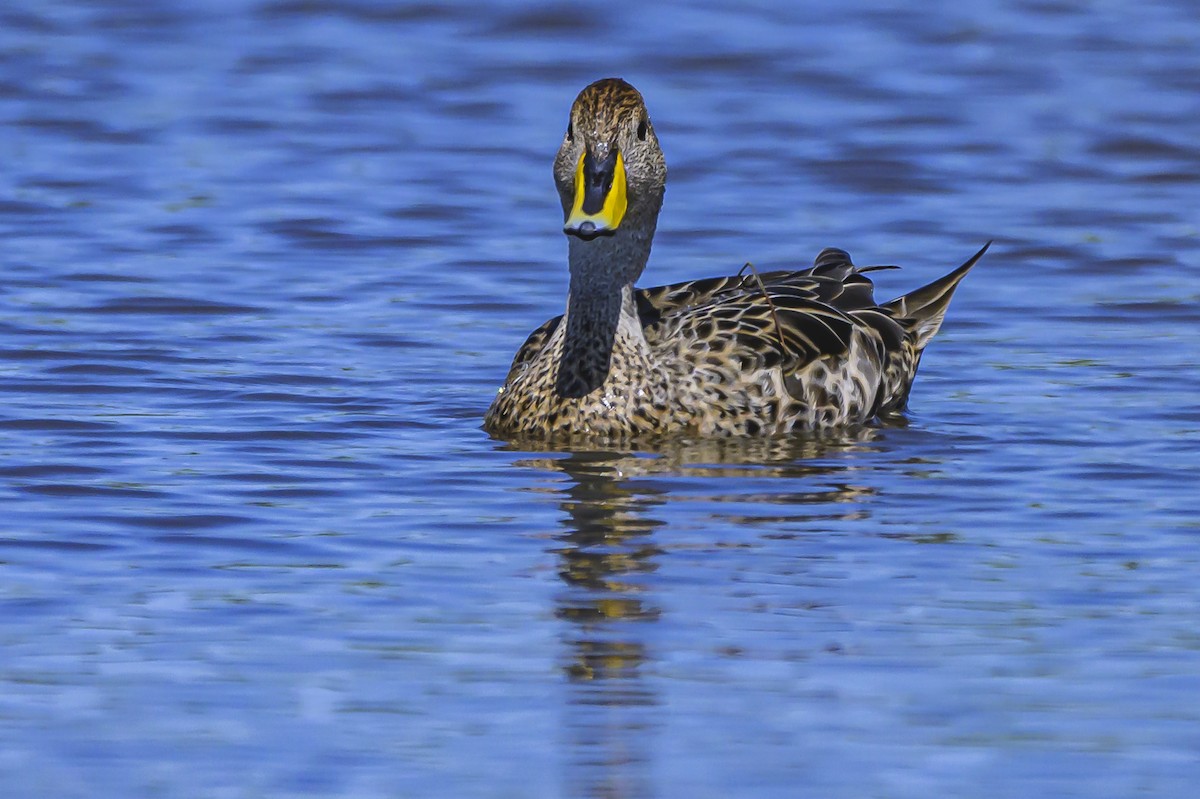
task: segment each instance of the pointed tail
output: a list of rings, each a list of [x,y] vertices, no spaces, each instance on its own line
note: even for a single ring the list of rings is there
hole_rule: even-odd
[[[988,249],[993,241],[989,241],[961,266],[939,279],[882,305],[887,310],[913,335],[916,352],[920,353],[938,331],[955,290],[962,279]]]

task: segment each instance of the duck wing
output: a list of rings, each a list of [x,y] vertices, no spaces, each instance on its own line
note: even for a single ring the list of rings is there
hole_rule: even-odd
[[[793,374],[817,359],[847,357],[856,328],[887,333],[880,345],[897,346],[903,331],[875,301],[872,281],[852,263],[846,251],[828,247],[819,254],[812,268],[796,271],[748,272],[640,290],[636,296],[647,339],[675,337],[692,342],[692,347],[737,358],[744,366],[783,367],[785,374]]]

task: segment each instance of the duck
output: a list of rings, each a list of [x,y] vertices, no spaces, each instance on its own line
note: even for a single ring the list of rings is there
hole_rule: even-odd
[[[820,251],[809,269],[759,272],[748,265],[737,273],[648,288],[635,287],[648,262],[665,191],[667,172],[664,155],[641,93],[622,78],[606,78],[587,85],[575,98],[553,167],[568,245],[569,287],[565,312],[536,328],[518,350],[505,379],[484,417],[484,431],[503,439],[626,441],[666,436],[709,437],[771,436],[863,425],[904,413],[924,348],[939,330],[956,287],[991,245],[991,241],[959,267],[931,283],[888,302],[876,303],[870,271],[892,267],[856,267],[846,251],[831,247]]]

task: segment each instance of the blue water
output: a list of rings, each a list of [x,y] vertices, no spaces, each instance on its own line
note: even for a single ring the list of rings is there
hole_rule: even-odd
[[[1200,368],[1200,54],[1200,18],[1192,2],[767,3],[407,3],[306,1],[8,0],[0,9],[0,790],[12,797],[1191,797],[1200,778]],[[861,263],[902,263],[876,281],[886,299],[938,277],[993,237],[997,243],[963,285],[921,369],[907,423],[819,441],[678,442],[659,451],[523,452],[481,432],[480,419],[525,334],[564,307],[566,249],[549,166],[576,91],[605,75],[623,75],[644,92],[672,172],[646,285],[734,271],[808,264],[822,246],[844,246]]]

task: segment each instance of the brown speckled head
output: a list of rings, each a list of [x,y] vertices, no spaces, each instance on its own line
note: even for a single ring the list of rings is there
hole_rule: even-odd
[[[583,89],[574,101],[562,143],[554,163],[554,174],[566,222],[575,219],[592,220],[595,227],[579,231],[580,225],[568,225],[566,232],[582,239],[613,235],[626,226],[652,236],[662,202],[666,179],[665,160],[641,95],[633,86],[619,78],[607,78],[595,82]],[[576,186],[581,179],[587,183],[586,187]]]

